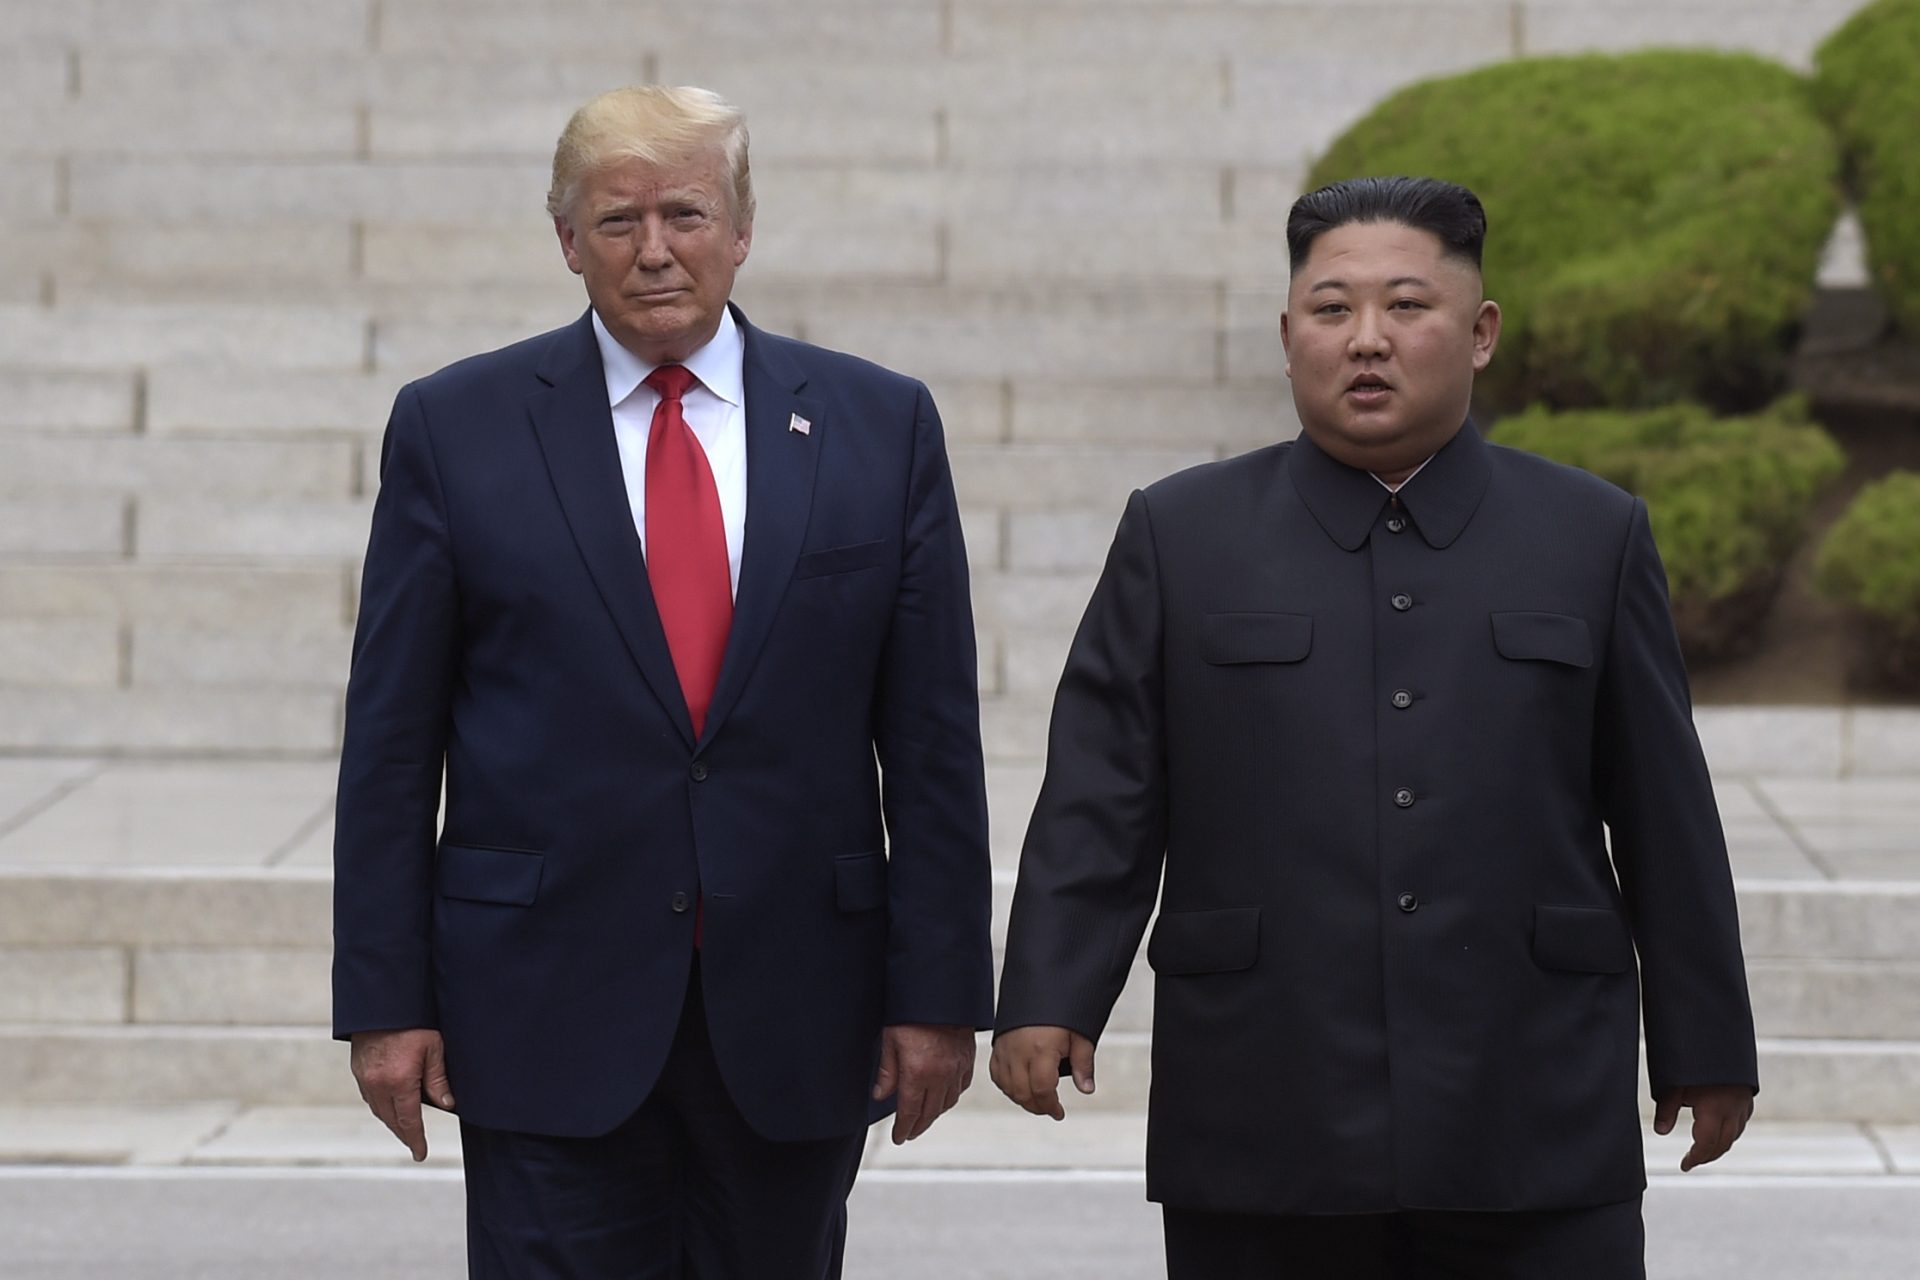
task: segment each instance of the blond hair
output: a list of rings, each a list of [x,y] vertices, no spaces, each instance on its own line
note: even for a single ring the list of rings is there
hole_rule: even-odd
[[[755,209],[748,160],[748,135],[744,113],[723,98],[704,88],[645,85],[616,89],[597,96],[574,112],[557,142],[546,209],[551,216],[567,215],[579,182],[587,174],[621,160],[637,159],[656,166],[683,163],[710,147],[721,153],[730,181],[728,200],[733,223],[739,228],[750,227]]]

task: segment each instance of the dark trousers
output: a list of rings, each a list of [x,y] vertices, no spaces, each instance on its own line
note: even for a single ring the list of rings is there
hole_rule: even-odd
[[[709,1040],[697,963],[676,1037],[659,1084],[639,1110],[611,1134],[587,1139],[529,1135],[462,1125],[467,1197],[469,1273],[472,1280],[839,1280],[846,1227],[846,1206],[866,1137],[865,1131],[819,1142],[777,1143],[758,1136],[735,1108],[720,1075]]]
[[[1512,1213],[1422,1212],[1345,1216],[1256,1216],[1164,1209],[1169,1280],[1645,1280],[1644,1237],[1640,1198],[1630,1201],[1576,1210]]]

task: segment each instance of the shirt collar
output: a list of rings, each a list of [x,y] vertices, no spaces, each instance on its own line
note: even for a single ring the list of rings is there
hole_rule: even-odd
[[[707,390],[733,406],[741,406],[744,400],[743,372],[744,340],[729,307],[723,311],[716,335],[683,362]],[[602,361],[609,404],[616,407],[632,395],[657,366],[640,359],[613,337],[596,311],[592,312],[591,321]]]
[[[1369,473],[1390,493],[1398,493],[1416,476],[1421,472],[1432,459],[1431,455],[1411,472],[1402,480],[1396,483],[1389,483],[1380,477],[1378,473]]]
[[[1424,540],[1436,549],[1446,547],[1460,535],[1484,496],[1490,475],[1487,447],[1470,420],[1420,469],[1426,477],[1416,489],[1403,486],[1397,496]],[[1287,470],[1297,493],[1326,533],[1346,551],[1356,550],[1366,541],[1382,508],[1393,497],[1373,475],[1334,460],[1302,433],[1289,452]]]

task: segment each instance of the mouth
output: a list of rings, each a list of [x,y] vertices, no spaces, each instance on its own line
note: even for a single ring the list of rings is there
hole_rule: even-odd
[[[1348,399],[1362,406],[1374,406],[1385,403],[1393,391],[1391,384],[1380,375],[1369,373],[1363,373],[1354,377],[1346,387],[1345,395]]]
[[[676,297],[686,292],[686,289],[678,287],[668,287],[634,292],[628,296],[638,301],[659,301]]]

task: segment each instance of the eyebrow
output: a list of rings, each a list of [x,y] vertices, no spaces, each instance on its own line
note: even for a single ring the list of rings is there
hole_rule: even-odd
[[[1384,288],[1391,289],[1405,287],[1432,288],[1431,283],[1424,278],[1413,276],[1401,276],[1385,281]],[[1324,291],[1346,289],[1351,287],[1346,281],[1338,279],[1329,279],[1315,283],[1310,289],[1311,294]]]

